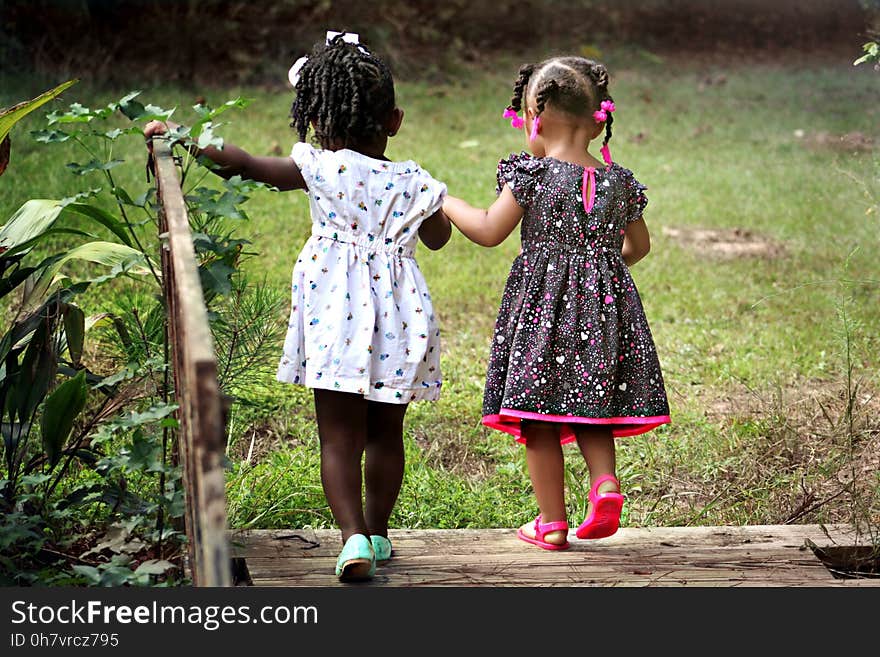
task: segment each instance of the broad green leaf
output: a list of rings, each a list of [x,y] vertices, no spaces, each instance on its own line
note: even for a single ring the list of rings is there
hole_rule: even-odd
[[[135,126],[122,129],[118,128],[107,131],[93,131],[92,134],[97,137],[103,138],[112,141],[117,140],[120,136],[130,134],[142,134],[142,129]]]
[[[135,92],[130,94],[121,100],[119,104],[119,109],[125,116],[131,120],[135,120],[140,116],[146,113],[144,105],[135,99],[135,96],[141,92]]]
[[[48,122],[50,126],[60,123],[64,124],[69,123],[89,123],[96,119],[102,120],[111,115],[114,110],[109,107],[93,110],[78,103],[71,104],[66,112],[54,111],[47,115]]]
[[[118,587],[128,583],[134,578],[131,569],[125,566],[110,566],[104,570],[99,581],[99,585],[105,587]]]
[[[63,143],[71,138],[70,134],[58,129],[50,129],[48,130],[31,131],[31,135],[38,143]]]
[[[139,373],[140,369],[137,363],[130,363],[114,374],[106,377],[100,381],[100,383],[94,387],[111,387],[122,381],[129,380]]]
[[[156,193],[156,187],[150,187],[149,189],[135,199],[133,201],[133,205],[137,207],[144,208],[149,204]]]
[[[866,53],[853,62],[853,66],[857,66],[866,62],[875,61],[880,61],[880,44],[875,41],[870,41],[861,47]]]
[[[19,373],[10,391],[10,400],[17,411],[19,419],[23,422],[30,421],[38,405],[43,401],[55,376],[57,366],[54,350],[54,318],[48,318],[39,322],[26,348]]]
[[[231,292],[231,276],[236,272],[233,268],[221,261],[216,261],[211,263],[204,265],[199,268],[199,273],[202,286],[206,295],[212,294],[227,295]]]
[[[27,302],[41,298],[53,283],[56,276],[65,264],[72,260],[82,260],[112,268],[114,272],[113,277],[123,273],[142,275],[149,273],[144,255],[140,252],[126,245],[108,242],[98,241],[81,245],[71,250],[49,266],[43,269],[27,295]],[[90,279],[93,282],[103,282],[107,277]]]
[[[0,362],[4,361],[13,348],[23,349],[28,342],[30,337],[42,323],[57,316],[61,305],[67,303],[75,296],[85,291],[92,284],[88,282],[80,282],[65,288],[60,289],[53,294],[36,310],[15,324],[0,339]]]
[[[58,502],[56,508],[63,510],[96,501],[100,501],[102,497],[104,487],[103,483],[96,483],[77,486],[70,492],[66,493],[63,499]]]
[[[242,109],[247,107],[252,101],[249,99],[237,97],[216,108],[212,108],[203,104],[194,105],[193,109],[199,116],[199,121],[203,122],[212,120],[219,115],[232,108],[237,108]]]
[[[60,205],[65,206],[80,202],[98,195],[103,189],[99,187],[97,188],[92,188],[84,192],[78,193],[71,197],[65,197],[60,200]]]
[[[4,173],[10,160],[11,152],[11,140],[8,135],[0,140],[0,176]]]
[[[73,571],[85,577],[89,584],[96,585],[101,581],[101,573],[96,567],[85,565],[74,565],[72,567]]]
[[[127,94],[123,97],[116,103],[111,103],[109,107],[116,109],[131,102],[135,98],[141,94],[140,90],[132,91]]]
[[[880,61],[880,43],[874,42],[868,42],[863,45],[863,49],[866,54],[854,61],[852,65],[856,66],[871,61]]]
[[[97,328],[112,325],[115,317],[110,313],[99,313],[99,314],[86,317],[84,323],[84,328],[85,332],[88,332],[94,328],[99,327]]]
[[[77,203],[71,203],[65,207],[65,211],[74,213],[91,218],[107,228],[127,246],[133,247],[131,239],[123,223],[107,211],[92,205]]]
[[[145,122],[153,120],[167,121],[173,114],[175,109],[167,110],[151,104],[148,104],[141,115],[136,118],[137,121]]]
[[[133,121],[166,120],[173,114],[174,110],[167,110],[151,104],[145,105],[134,99],[142,92],[136,91],[128,94],[115,104],[112,104],[108,107],[114,107],[124,114],[127,118]]]
[[[54,466],[60,458],[63,447],[72,430],[75,419],[82,411],[85,406],[88,394],[88,388],[85,378],[85,373],[80,371],[76,376],[62,383],[48,396],[44,405],[41,421],[42,438],[44,451],[49,460],[50,466]]]
[[[78,365],[81,360],[83,352],[85,333],[85,316],[83,311],[79,307],[72,305],[68,305],[64,315],[64,327],[68,350],[73,364]]]
[[[98,235],[81,230],[72,228],[51,228],[42,234],[14,247],[2,252],[2,258],[11,258],[17,255],[23,255],[29,252],[36,245],[50,236],[55,235],[74,235],[86,238],[90,240],[96,240],[101,238]]]
[[[23,485],[34,487],[42,484],[50,480],[51,476],[47,474],[36,474],[32,475],[26,475],[21,477],[19,481]]]
[[[0,528],[0,551],[6,551],[15,546],[15,552],[20,553],[25,546],[29,547],[33,549],[37,549],[45,542],[45,538],[42,537],[30,527],[13,522],[9,522]]]
[[[38,267],[22,267],[16,269],[10,274],[0,279],[0,300],[11,292],[21,284],[36,271],[38,270]]]
[[[161,472],[164,468],[161,459],[161,446],[159,442],[144,435],[143,431],[139,429],[133,433],[131,448],[128,455],[128,466],[129,471],[134,471]]]
[[[141,563],[134,572],[138,575],[160,575],[164,573],[168,570],[176,568],[174,564],[166,560],[159,560],[151,559]]]
[[[76,83],[79,79],[73,79],[59,85],[53,89],[48,91],[33,99],[16,105],[10,108],[0,110],[0,141],[2,141],[9,133],[15,124],[28,114],[58,96],[71,86]]]
[[[194,127],[193,132],[194,133],[198,132],[197,139],[197,143],[200,149],[204,149],[212,146],[218,149],[222,150],[224,142],[220,136],[214,134],[214,129],[219,126],[209,122],[203,125],[201,130],[197,131]],[[196,137],[195,133],[193,136]]]
[[[118,422],[118,426],[128,428],[147,424],[166,417],[178,409],[178,406],[175,402],[170,404],[159,404],[151,407],[143,412],[138,412],[132,411],[129,415],[121,417]]]
[[[93,114],[90,109],[77,102],[76,102],[69,105],[68,111],[64,113],[54,112],[52,116],[57,116],[59,122],[89,122],[93,118]]]
[[[246,219],[244,212],[238,207],[248,199],[234,190],[225,191],[221,193],[216,190],[207,190],[200,188],[195,195],[188,196],[186,200],[194,200],[198,205],[198,209],[210,217],[223,218],[241,220]]]
[[[57,219],[62,209],[61,205],[57,200],[39,199],[33,199],[24,203],[0,230],[0,255],[6,251],[45,233]]]
[[[135,199],[133,199],[123,187],[114,187],[112,191],[117,200],[124,205],[129,205],[134,207],[145,208],[147,204],[153,197],[156,193],[155,187],[150,187],[142,194]],[[147,222],[141,222],[135,225],[142,225]]]
[[[116,159],[105,162],[103,162],[93,159],[83,165],[75,162],[67,164],[66,167],[72,171],[76,175],[80,175],[81,176],[94,171],[105,170],[109,170],[118,166],[124,163],[124,160],[120,160]]]
[[[77,368],[70,367],[63,364],[59,364],[58,369],[58,373],[66,377],[72,377],[81,371],[85,372],[86,380],[87,384],[91,387],[98,387],[100,390],[100,384],[104,377],[93,372],[87,368],[81,366]]]

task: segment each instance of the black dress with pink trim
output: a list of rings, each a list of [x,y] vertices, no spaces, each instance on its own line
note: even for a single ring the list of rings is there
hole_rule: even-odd
[[[561,443],[575,440],[573,427],[580,424],[607,426],[615,437],[637,435],[669,422],[669,407],[658,357],[638,291],[621,254],[626,223],[640,219],[647,200],[644,187],[630,171],[616,163],[595,171],[595,197],[588,213],[582,194],[585,167],[551,158],[536,158],[524,152],[498,163],[498,194],[506,183],[525,212],[521,223],[522,253],[515,259],[505,287],[493,335],[483,406],[483,424],[513,435],[522,443],[521,420],[559,422]]]

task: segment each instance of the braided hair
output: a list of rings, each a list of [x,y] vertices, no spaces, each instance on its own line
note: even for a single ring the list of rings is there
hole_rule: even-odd
[[[549,59],[537,64],[526,64],[519,69],[519,74],[514,86],[510,107],[518,112],[527,98],[531,96],[535,98],[537,116],[543,113],[548,103],[557,109],[578,117],[592,117],[593,112],[600,109],[602,101],[614,101],[608,91],[609,76],[605,65],[583,57],[567,56]],[[613,114],[608,111],[605,123],[605,133],[603,145],[607,145],[612,135]]]
[[[296,87],[296,97],[291,108],[291,127],[295,129],[301,141],[305,141],[310,126],[314,126],[314,139],[323,147],[345,148],[382,135],[385,123],[395,106],[395,93],[392,75],[386,64],[360,46],[344,41],[343,34],[336,35],[329,43],[317,45],[300,71]]]

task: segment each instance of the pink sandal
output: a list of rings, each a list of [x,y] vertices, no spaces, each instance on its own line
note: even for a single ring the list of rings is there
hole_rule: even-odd
[[[618,492],[598,493],[598,489],[601,484],[608,481],[613,481],[619,489],[619,481],[612,475],[602,475],[595,480],[589,492],[589,500],[592,506],[591,513],[575,532],[578,539],[596,539],[610,536],[618,531],[624,496]]]
[[[555,521],[547,523],[542,523],[540,513],[534,520],[535,537],[531,538],[524,533],[520,527],[517,532],[517,537],[525,542],[536,545],[544,549],[551,550],[561,550],[569,548],[570,544],[567,540],[563,543],[559,544],[551,543],[544,540],[544,536],[548,533],[556,531],[563,531],[568,532],[569,527],[567,521]]]

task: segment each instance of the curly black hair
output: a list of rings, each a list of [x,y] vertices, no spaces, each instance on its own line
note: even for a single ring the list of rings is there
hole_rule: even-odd
[[[531,96],[535,98],[537,114],[541,114],[548,103],[560,110],[575,116],[592,117],[592,113],[599,109],[602,101],[614,101],[608,91],[609,75],[604,65],[586,58],[573,56],[564,56],[546,60],[537,64],[526,64],[520,68],[510,105],[513,110],[519,112],[525,99]],[[613,114],[609,112],[605,124],[605,135],[603,143],[607,144],[612,135]]]
[[[305,141],[310,125],[314,128],[315,141],[323,147],[346,148],[381,135],[387,120],[395,105],[395,93],[392,75],[387,65],[361,46],[344,41],[342,32],[329,42],[317,45],[300,71],[296,87],[296,97],[291,108],[291,127],[295,129],[301,141]]]

